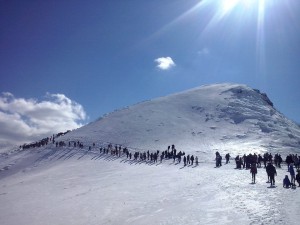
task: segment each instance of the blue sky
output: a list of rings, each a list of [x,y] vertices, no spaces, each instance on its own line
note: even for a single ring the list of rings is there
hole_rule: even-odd
[[[206,84],[228,82],[245,84],[267,93],[277,109],[296,122],[300,122],[300,93],[299,89],[300,79],[299,73],[300,65],[300,1],[290,0],[165,0],[92,0],[86,1],[72,0],[43,0],[11,1],[0,0],[0,89],[2,102],[0,123],[7,121],[8,116],[13,116],[29,129],[43,127],[27,112],[47,118],[47,110],[55,108],[59,111],[64,111],[66,119],[72,119],[70,128],[95,120],[105,113],[142,101],[162,96]],[[19,101],[32,104],[30,110],[21,111],[11,105],[17,105]],[[57,117],[50,117],[55,121]],[[11,125],[5,125],[11,129]]]

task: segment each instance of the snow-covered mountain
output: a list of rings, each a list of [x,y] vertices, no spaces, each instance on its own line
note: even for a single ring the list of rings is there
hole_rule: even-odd
[[[300,128],[276,110],[266,95],[243,85],[231,84],[218,84],[196,88],[180,93],[144,102],[113,112],[90,124],[57,138],[56,142],[67,141],[78,141],[84,144],[83,149],[73,145],[57,146],[51,142],[46,146],[0,153],[0,224],[7,225],[63,225],[67,224],[78,225],[151,225],[240,224],[244,225],[267,224],[298,224],[300,213],[300,188],[282,188],[282,179],[288,174],[286,163],[277,169],[276,187],[266,183],[267,175],[264,168],[258,168],[255,184],[251,182],[251,175],[247,169],[235,169],[234,161],[215,169],[214,154],[217,149],[222,154],[228,152],[234,157],[237,153],[263,152],[282,153],[283,157],[291,153],[299,153]],[[177,149],[198,156],[200,160],[199,165],[184,165],[170,159],[165,159],[159,162],[136,160],[127,158],[125,154],[117,156],[100,152],[98,148],[109,143],[120,144],[132,150],[164,150],[168,145],[175,144]]]
[[[67,140],[78,140],[88,143],[105,143],[120,144],[134,149],[149,150],[163,149],[174,143],[178,149],[193,153],[197,152],[205,156],[211,157],[211,153],[217,148],[221,153],[229,152],[233,154],[239,154],[247,152],[254,152],[258,153],[269,151],[276,153],[293,153],[299,151],[300,143],[300,130],[298,125],[288,119],[274,108],[273,104],[267,95],[244,85],[236,84],[216,84],[203,86],[179,93],[140,103],[111,113],[90,124],[68,134],[62,139]]]

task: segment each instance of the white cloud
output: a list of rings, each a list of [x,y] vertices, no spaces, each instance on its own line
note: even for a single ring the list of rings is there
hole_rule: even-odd
[[[205,47],[206,48],[204,48],[199,51],[198,52],[199,55],[206,55],[210,54],[210,50],[209,49]]]
[[[65,131],[75,129],[83,125],[87,118],[86,114],[82,106],[62,94],[52,94],[48,93],[43,101],[32,99],[16,98],[12,93],[5,92],[0,95],[0,143],[7,143],[18,144],[27,142],[36,141],[56,133]]]
[[[158,58],[154,60],[157,64],[157,67],[162,70],[167,70],[175,66],[176,66],[176,65],[172,59],[171,57],[160,57],[162,58]]]

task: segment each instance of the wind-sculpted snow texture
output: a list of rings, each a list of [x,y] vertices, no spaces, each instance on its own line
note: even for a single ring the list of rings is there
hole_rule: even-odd
[[[299,127],[276,110],[271,101],[266,95],[243,85],[229,84],[219,84],[196,88],[188,91],[144,102],[115,111],[88,125],[57,138],[57,142],[67,143],[58,147],[51,143],[42,147],[0,153],[0,225],[62,225],[69,224],[80,225],[84,224],[95,225],[153,225],[236,224],[298,224],[300,215],[300,188],[286,189],[282,187],[282,180],[287,173],[287,168],[284,163],[281,169],[277,167],[276,188],[269,188],[265,168],[258,168],[256,184],[252,184],[249,170],[237,170],[234,162],[215,168],[215,152],[219,151],[224,158],[225,153],[230,153],[232,157],[241,154],[269,152],[273,154],[281,153],[284,159],[290,153],[299,153],[300,137]],[[140,161],[126,158],[125,153],[121,156],[100,153],[99,148],[110,144],[120,144],[131,152],[166,150],[167,146],[175,144],[177,151],[183,151],[187,154],[198,156],[200,162],[198,166],[184,166],[171,159],[165,159],[161,162]],[[73,145],[77,141],[83,144],[83,149]]]
[[[105,116],[100,119],[65,136],[64,140],[76,140],[92,142],[105,142],[149,150],[161,149],[170,144],[175,144],[181,150],[201,154],[203,158],[209,158],[216,148],[222,153],[229,152],[239,154],[246,152],[262,153],[266,151],[272,151],[276,153],[297,152],[300,146],[300,127],[286,118],[274,108],[273,104],[266,95],[244,85],[232,84],[216,84],[197,88],[180,93],[144,102],[116,111]]]

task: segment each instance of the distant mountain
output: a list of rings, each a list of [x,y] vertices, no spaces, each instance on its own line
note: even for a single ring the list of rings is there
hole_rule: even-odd
[[[267,151],[285,154],[299,152],[300,144],[300,130],[299,126],[287,118],[275,108],[272,102],[267,95],[244,85],[227,84],[216,84],[203,86],[182,92],[136,104],[105,115],[98,120],[65,135],[60,139],[67,141],[81,141],[87,144],[95,143],[102,144],[112,143],[127,146],[133,149],[150,150],[164,150],[169,145],[175,144],[176,149],[209,157],[217,150],[222,153],[229,152],[234,155],[252,152],[261,153]]]

